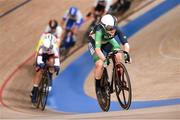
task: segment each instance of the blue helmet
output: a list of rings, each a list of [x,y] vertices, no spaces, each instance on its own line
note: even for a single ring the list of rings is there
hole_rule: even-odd
[[[73,17],[75,17],[77,14],[78,9],[75,7],[70,7],[69,12],[69,14]]]

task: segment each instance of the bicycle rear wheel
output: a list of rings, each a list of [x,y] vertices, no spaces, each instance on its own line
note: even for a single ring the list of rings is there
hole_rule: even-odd
[[[97,89],[96,87],[96,92],[97,98],[99,105],[103,111],[108,111],[110,106],[110,94],[109,90],[110,92],[108,81],[108,76],[106,68],[104,68],[103,74],[101,80],[101,89],[97,90]]]
[[[127,110],[127,108],[128,110],[131,104],[132,96],[131,86],[130,79],[130,78],[126,68],[121,62],[116,68],[115,70],[114,68],[115,76],[115,87],[116,95],[120,105],[122,108]]]

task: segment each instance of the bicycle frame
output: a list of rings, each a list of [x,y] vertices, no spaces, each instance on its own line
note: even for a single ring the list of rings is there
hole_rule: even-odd
[[[111,52],[108,54],[107,59],[111,59],[113,63],[113,67],[112,76],[110,83],[110,93],[113,93],[113,83],[115,82],[114,79],[115,81],[114,77],[115,79],[115,74],[118,74],[114,72],[118,71],[115,69],[118,69],[118,64],[116,62],[115,54],[119,52],[123,53],[125,51],[121,50],[118,50],[120,51]]]

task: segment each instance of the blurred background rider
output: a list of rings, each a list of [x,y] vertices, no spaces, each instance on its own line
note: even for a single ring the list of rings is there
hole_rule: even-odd
[[[113,2],[113,0],[95,0],[95,1],[90,11],[90,12],[87,13],[86,17],[86,21],[90,18],[96,16],[97,15],[101,16],[107,14],[109,10],[111,5]]]
[[[67,10],[66,11],[61,21],[61,25],[63,29],[63,33],[62,38],[64,38],[65,32],[68,30],[70,30],[72,33],[74,37],[74,42],[76,41],[75,39],[77,35],[79,29],[83,22],[83,16],[79,9],[76,7],[73,6],[71,7]]]

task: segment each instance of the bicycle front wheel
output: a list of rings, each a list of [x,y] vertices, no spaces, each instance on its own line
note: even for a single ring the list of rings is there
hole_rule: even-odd
[[[37,101],[36,106],[36,108],[39,108],[41,101],[41,96],[42,86],[42,82],[40,82],[38,89],[36,100]]]
[[[114,68],[115,76],[115,87],[116,95],[120,105],[122,108],[127,110],[127,108],[128,110],[131,104],[132,96],[131,86],[130,79],[130,78],[126,68],[122,63],[121,63],[117,65],[116,68],[115,70]]]
[[[48,96],[49,92],[49,88],[47,84],[44,84],[43,91],[41,97],[41,110],[44,110],[46,106]]]
[[[37,107],[40,107],[41,110],[44,110],[46,106],[48,96],[49,92],[49,87],[48,82],[50,79],[49,75],[48,74],[44,74],[43,73],[42,78],[39,88],[38,103]]]
[[[101,80],[101,86],[99,90],[98,91],[96,87],[96,92],[97,98],[99,105],[103,111],[108,111],[110,106],[110,94],[109,90],[110,92],[108,81],[108,76],[107,71],[108,70],[104,69],[103,74]]]

